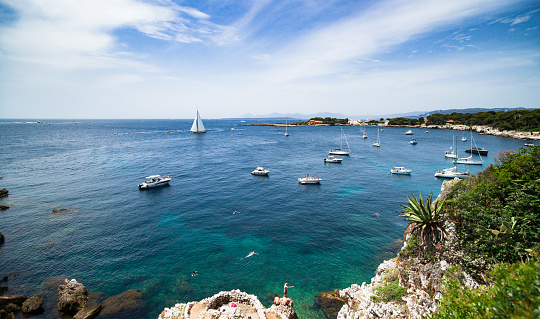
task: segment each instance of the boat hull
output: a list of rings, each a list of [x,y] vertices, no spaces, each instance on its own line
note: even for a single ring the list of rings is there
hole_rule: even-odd
[[[251,174],[257,176],[268,176],[269,174],[269,172],[262,172],[252,171]]]
[[[298,178],[299,183],[302,184],[319,184],[321,180],[320,178],[308,178],[310,179],[304,178]]]
[[[324,159],[324,162],[327,163],[342,163],[342,160],[340,159],[326,159],[328,158]]]
[[[159,187],[163,186],[168,185],[170,180],[166,180],[168,181],[163,181],[155,183],[145,183],[139,184],[139,189],[145,189]]]
[[[329,151],[330,156],[331,155],[334,155],[349,156],[349,152],[345,151],[337,150],[333,150]]]
[[[482,155],[482,156],[486,156],[488,155],[488,151],[483,149],[470,148],[470,149],[465,150],[466,153]]]

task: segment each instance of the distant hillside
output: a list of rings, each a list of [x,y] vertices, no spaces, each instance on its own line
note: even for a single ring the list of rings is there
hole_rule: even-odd
[[[241,118],[256,118],[260,119],[265,118],[279,118],[286,119],[284,118],[299,119],[308,119],[316,117],[327,118],[325,117],[338,118],[360,119],[364,120],[371,119],[379,120],[381,118],[393,118],[400,117],[413,118],[426,117],[429,115],[438,113],[441,114],[464,113],[473,113],[493,111],[498,112],[504,111],[527,110],[532,110],[535,108],[527,108],[520,107],[516,108],[474,108],[458,109],[436,110],[427,112],[423,111],[415,111],[391,114],[365,115],[347,115],[340,113],[335,113],[323,112],[310,114],[290,113],[274,113],[262,115],[256,115],[249,113],[244,114]]]

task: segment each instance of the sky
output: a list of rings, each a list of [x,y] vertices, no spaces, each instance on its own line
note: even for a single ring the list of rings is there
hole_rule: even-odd
[[[540,2],[535,0],[198,0],[0,0],[0,118],[51,119],[193,119],[198,108],[202,118],[242,117],[247,114],[295,113],[310,114],[321,112],[341,113],[350,117],[457,108],[540,108]]]

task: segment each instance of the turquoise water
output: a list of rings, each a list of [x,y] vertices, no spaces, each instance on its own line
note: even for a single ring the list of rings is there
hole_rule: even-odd
[[[12,208],[0,213],[6,242],[0,249],[0,275],[10,275],[9,285],[29,294],[46,278],[61,275],[77,278],[91,291],[114,295],[135,287],[143,291],[148,308],[141,318],[155,318],[163,309],[176,303],[203,299],[223,290],[239,289],[258,296],[265,306],[270,306],[275,293],[281,293],[285,282],[296,287],[288,291],[301,318],[324,318],[314,301],[317,293],[369,281],[380,261],[394,257],[406,223],[398,216],[400,208],[410,194],[438,194],[442,180],[433,177],[434,171],[453,166],[443,155],[451,146],[453,133],[461,138],[462,132],[413,129],[415,136],[406,136],[404,128],[385,128],[381,135],[381,148],[371,146],[377,134],[375,127],[366,128],[369,138],[364,141],[360,127],[344,127],[352,153],[339,164],[324,164],[327,151],[339,145],[340,127],[289,127],[290,137],[285,137],[283,128],[260,126],[242,126],[239,120],[203,120],[209,133],[198,135],[189,132],[192,120],[130,120],[84,121],[78,124],[62,121],[48,121],[43,125],[2,119],[0,128],[0,187],[10,190],[10,196],[0,202]],[[473,134],[477,144],[490,150],[484,168],[502,150],[517,150],[524,141]],[[142,191],[136,187],[149,174],[172,175],[170,186]],[[324,179],[320,185],[298,185],[297,178],[307,174]],[[394,165],[413,169],[412,176],[394,176],[388,173]],[[251,176],[250,171],[261,165],[272,172],[269,177]],[[460,155],[471,144],[459,142]],[[71,208],[68,212],[52,214],[52,209]],[[470,165],[469,170],[474,173],[483,168]],[[408,143],[413,137],[419,142],[416,146]],[[252,250],[259,254],[244,258]],[[257,119],[246,123],[261,123]],[[196,269],[198,276],[190,276]]]

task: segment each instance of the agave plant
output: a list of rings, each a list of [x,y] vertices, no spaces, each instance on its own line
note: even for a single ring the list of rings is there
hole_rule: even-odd
[[[432,191],[425,202],[424,201],[420,191],[418,200],[411,194],[412,198],[408,198],[408,205],[400,205],[404,210],[400,216],[406,216],[406,220],[410,221],[408,225],[410,227],[411,233],[416,234],[421,240],[421,244],[427,247],[432,247],[435,243],[444,242],[447,235],[447,233],[444,227],[444,219],[442,215],[442,206],[440,202],[432,203]]]

